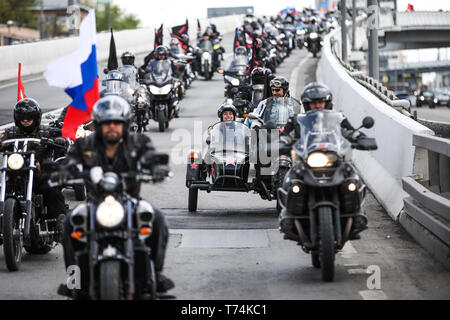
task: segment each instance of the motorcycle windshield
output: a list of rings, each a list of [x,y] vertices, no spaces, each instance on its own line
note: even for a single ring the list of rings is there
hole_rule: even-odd
[[[241,122],[229,121],[221,122],[216,124],[211,128],[210,133],[210,145],[211,153],[228,153],[235,152],[248,153],[249,149],[251,134],[250,129]]]
[[[126,65],[118,68],[118,71],[122,73],[124,81],[129,84],[130,88],[135,89],[137,88],[137,82],[136,80],[137,70],[134,66]]]
[[[150,63],[149,68],[149,72],[157,83],[162,83],[168,79],[171,75],[171,66],[170,61],[166,60],[154,60]]]
[[[213,50],[213,46],[210,40],[201,40],[199,43],[199,48],[203,51],[212,52]]]
[[[106,80],[106,92],[113,94],[121,95],[125,92],[127,92],[130,87],[128,83],[122,80],[110,79],[111,80]]]
[[[264,111],[263,118],[264,123],[273,122],[277,124],[277,127],[281,127],[285,125],[290,117],[297,113],[300,113],[301,107],[300,103],[293,99],[289,97],[283,97],[281,98],[274,98],[269,102],[267,104]]]
[[[300,139],[295,143],[294,148],[303,158],[306,158],[308,154],[314,151],[331,151],[342,156],[351,146],[347,139],[342,136],[341,123],[344,118],[342,114],[338,112],[330,110],[316,110],[314,111],[310,111],[304,114],[300,114],[297,118],[300,128]]]
[[[227,72],[235,73],[239,75],[244,75],[248,67],[248,56],[239,55],[238,56],[234,56],[229,62],[226,68]]]

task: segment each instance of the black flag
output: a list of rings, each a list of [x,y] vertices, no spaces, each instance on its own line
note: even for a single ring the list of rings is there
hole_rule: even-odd
[[[154,48],[163,44],[163,24],[161,24],[160,28],[155,31],[154,46]]]
[[[116,51],[115,40],[114,42],[113,31],[111,27],[111,34],[110,45],[108,62],[107,67],[108,70],[117,70],[118,66],[118,63]]]
[[[188,33],[188,29],[187,20],[185,24],[172,27],[172,31],[171,36],[176,38],[180,40],[183,38],[181,36]]]

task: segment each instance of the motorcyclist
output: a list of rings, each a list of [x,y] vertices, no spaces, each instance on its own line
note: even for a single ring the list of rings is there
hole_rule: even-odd
[[[332,94],[327,86],[319,82],[312,82],[305,86],[301,98],[305,111],[307,112],[315,110],[332,110],[333,105],[332,100]],[[290,117],[281,134],[280,141],[285,144],[292,146],[300,137],[300,127],[295,116]],[[350,240],[360,239],[358,233],[368,228],[367,227],[367,218],[363,210],[361,210],[360,215],[356,216],[350,233]],[[360,137],[365,136],[362,132],[356,131],[346,117],[341,123],[342,135],[351,142],[355,141]],[[286,181],[295,177],[296,174],[291,170],[286,175]]]
[[[332,94],[328,87],[324,84],[319,82],[312,82],[305,86],[301,98],[305,112],[313,110],[321,110],[326,109],[331,110],[333,105],[332,100]],[[295,117],[298,115],[293,115],[288,120],[288,121],[284,127],[282,134],[285,138],[286,143],[291,144],[300,138],[300,129]],[[351,141],[356,141],[363,133],[356,131],[346,117],[341,123],[342,133],[344,137]]]
[[[56,158],[64,155],[68,146],[68,141],[61,137],[61,129],[40,125],[42,116],[42,111],[37,101],[31,98],[24,98],[16,103],[14,107],[14,118],[15,126],[6,129],[2,136],[0,137],[0,141],[4,141],[9,139],[26,138],[33,138],[42,139],[41,144],[35,147],[38,173],[34,182],[34,193],[43,195],[43,202],[47,209],[47,214],[48,218],[57,219],[57,226],[62,232],[62,224],[67,211],[63,194],[60,189],[48,187],[47,180],[49,175],[53,167],[52,151],[56,150]],[[47,144],[48,139],[61,146],[59,150],[52,147]],[[1,153],[10,147],[8,146],[0,146]]]
[[[271,112],[276,111],[270,109],[275,106],[280,106],[277,102],[281,102],[280,99],[284,98],[282,105],[287,106],[292,109],[288,110],[289,117],[299,113],[304,112],[301,102],[294,98],[290,97],[289,90],[289,83],[287,79],[280,76],[276,76],[271,80],[269,85],[271,89],[272,96],[260,102],[257,107],[253,112],[257,114],[262,118],[264,118],[264,114],[269,111]],[[283,119],[279,118],[277,123],[283,123],[284,126],[289,118]],[[246,120],[246,124],[250,124]],[[280,115],[283,113],[279,113]]]
[[[138,162],[156,150],[148,136],[137,134],[130,135],[128,128],[131,115],[130,107],[127,101],[118,96],[108,96],[98,100],[94,106],[92,117],[95,125],[95,132],[86,138],[77,139],[68,154],[67,162],[58,174],[58,179],[63,181],[71,176],[75,167],[82,165],[85,172],[96,166],[101,166],[104,172],[111,171],[119,173],[133,171],[138,171]],[[153,206],[155,213],[152,236],[146,239],[146,243],[151,249],[151,257],[155,264],[157,279],[157,292],[164,292],[174,287],[174,283],[162,274],[166,249],[169,235],[166,221],[163,212],[159,209]],[[64,222],[63,242],[65,263],[67,267],[75,264],[75,251],[82,250],[84,245],[79,242],[72,240],[71,235],[73,228],[68,214]],[[140,183],[128,178],[127,183],[127,191],[132,197],[140,198]],[[163,176],[162,166],[154,166],[150,164],[153,176]]]
[[[223,103],[219,108],[217,114],[220,120],[219,122],[225,122],[230,128],[233,128],[232,122],[236,121],[237,110],[235,106],[229,103]],[[208,149],[206,153],[205,158],[206,165],[202,173],[205,178],[208,171],[209,172],[211,168],[211,155],[209,146],[211,139],[210,133],[212,129],[217,122],[208,127],[208,135],[206,139],[206,142],[208,146]]]
[[[180,44],[178,39],[176,38],[171,38],[169,42],[170,52],[174,55],[178,55],[184,53],[181,51],[183,51]]]

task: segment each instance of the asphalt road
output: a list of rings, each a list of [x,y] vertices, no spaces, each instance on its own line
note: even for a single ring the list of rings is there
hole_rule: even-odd
[[[175,175],[171,180],[159,184],[143,186],[141,195],[164,211],[170,227],[170,236],[164,273],[175,281],[176,287],[169,292],[179,299],[233,299],[237,300],[282,299],[342,299],[347,300],[370,299],[450,299],[450,274],[443,266],[432,260],[429,254],[412,240],[398,224],[394,223],[370,193],[364,207],[369,219],[369,229],[363,233],[360,240],[349,242],[336,259],[336,277],[333,283],[322,283],[319,271],[312,267],[310,255],[305,254],[294,242],[285,240],[277,228],[277,216],[274,202],[263,200],[257,194],[225,192],[199,192],[198,213],[189,213],[187,209],[188,190],[185,186],[185,167],[184,160],[196,139],[202,143],[205,139],[200,136],[217,118],[217,109],[223,99],[223,81],[221,75],[215,74],[212,81],[197,80],[187,92],[187,96],[181,103],[180,118],[171,121],[168,131],[161,133],[157,131],[157,122],[151,122],[148,133],[158,150],[169,153],[171,157],[171,168]],[[55,293],[58,285],[66,281],[61,245],[46,255],[34,256],[25,254],[20,271],[13,273],[8,272],[4,263],[3,253],[0,249],[0,299],[63,299]],[[313,81],[318,60],[303,50],[297,50],[281,65],[277,73],[292,79],[293,70],[298,71],[297,77],[296,99],[306,83]],[[379,267],[381,280],[379,289],[372,290],[367,287],[369,265]],[[42,95],[43,103],[50,105],[59,98]],[[227,52],[231,51],[231,36],[225,36],[224,41]],[[71,208],[75,204],[72,191],[66,192]],[[37,92],[48,90],[41,82],[41,88],[36,88]],[[27,92],[31,97],[31,86],[25,85]]]

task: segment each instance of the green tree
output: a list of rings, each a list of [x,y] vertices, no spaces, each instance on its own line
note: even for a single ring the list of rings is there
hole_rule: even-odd
[[[111,23],[113,30],[133,29],[137,28],[141,21],[133,14],[126,14],[121,8],[116,5],[112,5],[110,9]],[[96,27],[98,32],[101,31],[108,30],[108,5],[100,4],[97,3],[96,10]],[[79,2],[88,6],[95,7],[90,0],[86,0]]]
[[[17,25],[25,27],[33,28],[37,29],[39,25],[39,22],[35,15],[29,9],[30,7],[37,6],[40,2],[37,0],[0,0],[0,24],[6,24],[10,20],[14,21]]]

